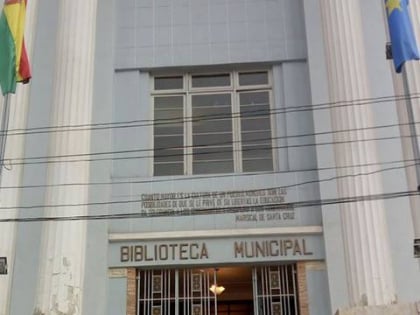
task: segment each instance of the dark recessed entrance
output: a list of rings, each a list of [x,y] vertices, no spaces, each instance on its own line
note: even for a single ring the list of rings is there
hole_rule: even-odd
[[[221,294],[217,296],[217,315],[247,315],[254,314],[254,311],[252,273],[253,268],[249,266],[244,267],[227,267],[218,269],[217,273],[218,285],[225,287],[225,291]]]
[[[137,315],[299,315],[297,282],[295,263],[286,265],[264,266],[245,266],[190,269],[137,270]]]

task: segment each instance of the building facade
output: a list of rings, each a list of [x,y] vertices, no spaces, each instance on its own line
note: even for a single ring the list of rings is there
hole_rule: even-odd
[[[0,257],[8,257],[8,275],[0,275],[0,314],[177,315],[187,314],[324,315],[346,308],[412,303],[420,299],[420,261],[413,257],[413,240],[420,223],[416,178],[402,80],[385,57],[387,30],[383,1],[285,0],[134,0],[70,1],[34,0],[28,2],[26,37],[34,72],[30,86],[20,86],[12,101],[5,162],[1,177]],[[420,67],[412,61],[406,67],[415,118],[420,116],[417,94]],[[415,28],[420,30],[420,4],[409,3]]]

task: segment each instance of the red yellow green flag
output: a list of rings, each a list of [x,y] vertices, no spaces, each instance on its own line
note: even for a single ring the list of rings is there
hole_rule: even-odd
[[[28,83],[31,77],[30,67],[24,43],[24,32],[27,0],[5,0],[3,10],[0,16],[0,84],[3,95],[10,93],[15,93],[17,82]]]

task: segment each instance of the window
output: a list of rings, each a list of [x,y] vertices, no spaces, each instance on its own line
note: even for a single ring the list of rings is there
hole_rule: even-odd
[[[209,74],[187,74],[176,76],[153,76],[152,98],[154,109],[154,176],[171,175],[273,171],[273,163],[272,126],[271,113],[272,95],[269,71],[256,71]]]

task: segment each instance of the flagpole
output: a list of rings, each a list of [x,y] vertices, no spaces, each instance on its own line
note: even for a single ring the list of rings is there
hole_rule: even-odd
[[[416,175],[417,185],[417,190],[420,190],[420,152],[419,148],[417,132],[416,127],[416,122],[414,116],[412,100],[410,96],[410,90],[408,82],[407,73],[405,67],[403,67],[402,72],[403,86],[404,92],[406,96],[406,106],[408,118],[408,122],[410,130],[410,137],[412,146],[413,154],[413,158],[415,162]]]
[[[420,152],[417,133],[416,126],[416,121],[414,115],[413,107],[413,103],[410,94],[410,88],[408,82],[408,78],[406,68],[404,65],[402,68],[402,77],[404,93],[406,97],[406,101],[405,99],[407,113],[409,129],[409,134],[411,141],[411,145],[413,154],[413,158],[415,162],[415,169],[417,190],[420,191]],[[413,243],[414,257],[416,258],[420,258],[420,210],[412,206],[411,209],[413,223],[414,229],[414,245]],[[419,196],[415,196],[412,198],[420,198]]]
[[[417,133],[416,126],[416,121],[414,115],[413,107],[413,103],[411,97],[406,67],[404,64],[401,68],[402,81],[403,89],[405,97],[405,102],[407,114],[407,120],[409,127],[409,137],[411,141],[411,148],[413,153],[413,157],[415,170],[416,189],[420,192],[420,152]],[[420,209],[416,209],[416,205],[420,203],[420,198],[417,194],[416,196],[412,196],[412,198],[416,198],[419,202],[414,202],[411,206],[411,214],[413,225],[414,234],[413,245],[413,250],[414,258],[420,258]],[[386,51],[386,58],[389,60],[393,59],[392,47],[392,43],[387,43],[385,51]]]
[[[11,98],[10,97],[10,93],[7,93],[4,98],[3,105],[2,116],[0,128],[0,136],[1,134],[0,141],[0,183],[1,185],[2,172],[5,164],[4,162],[6,146],[8,128],[9,120],[9,116],[10,102]]]
[[[395,70],[398,73],[402,72],[402,79],[403,87],[406,98],[405,100],[409,127],[409,134],[411,141],[411,147],[415,163],[416,189],[420,193],[420,159],[419,146],[416,128],[416,123],[413,110],[413,103],[410,96],[410,88],[408,82],[407,70],[405,64],[407,61],[420,59],[420,55],[416,41],[416,35],[414,32],[408,9],[408,1],[399,1],[385,0],[385,6],[387,15],[388,27],[391,43],[386,45],[386,53],[387,59],[393,59]],[[420,202],[420,197],[418,194],[412,197],[411,201],[411,213],[414,231],[413,253],[415,258],[420,258],[420,209],[417,209]]]

